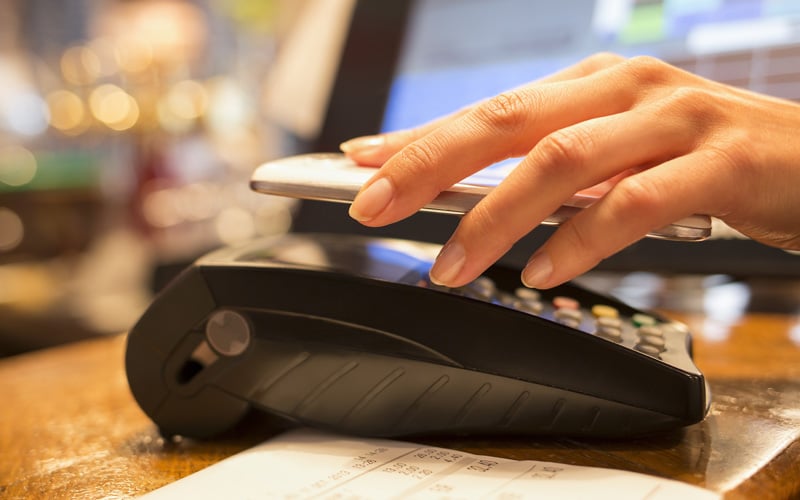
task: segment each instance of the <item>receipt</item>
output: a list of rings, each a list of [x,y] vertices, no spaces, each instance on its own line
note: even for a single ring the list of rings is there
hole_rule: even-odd
[[[721,499],[721,494],[673,480],[624,471],[529,460],[516,460],[472,454],[454,450],[394,440],[355,438],[306,429],[286,433],[143,496],[145,500],[238,498],[243,499],[435,499],[486,499],[509,500],[532,498],[639,500],[662,500],[678,498],[685,500]]]

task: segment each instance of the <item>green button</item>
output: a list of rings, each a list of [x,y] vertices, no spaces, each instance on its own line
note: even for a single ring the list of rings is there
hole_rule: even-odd
[[[657,324],[657,320],[651,316],[641,313],[637,313],[632,316],[631,320],[635,326],[639,327],[644,326],[652,326]]]

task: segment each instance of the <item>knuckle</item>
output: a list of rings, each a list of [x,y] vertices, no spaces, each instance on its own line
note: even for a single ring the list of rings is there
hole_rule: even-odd
[[[438,147],[431,141],[417,141],[409,144],[399,151],[399,158],[406,173],[410,175],[417,175],[428,169],[428,167],[436,163]]]
[[[495,129],[508,133],[512,133],[518,130],[524,125],[531,110],[536,108],[533,96],[527,94],[523,97],[523,93],[511,91],[502,93],[492,97],[476,108],[475,112],[479,121]]]
[[[600,52],[592,55],[583,60],[581,64],[582,68],[588,75],[597,71],[602,70],[620,63],[626,60],[623,56],[610,52]]]
[[[478,242],[484,250],[487,250],[493,253],[501,253],[508,249],[515,238],[510,225],[506,223],[507,218],[488,207],[486,203],[478,203],[464,216],[459,225],[459,231],[463,234],[468,234],[473,241]]]
[[[656,104],[654,113],[662,117],[678,120],[693,131],[695,137],[699,142],[708,134],[723,127],[728,130],[730,122],[730,103],[720,96],[714,89],[689,85],[683,85],[674,88]]]
[[[657,100],[651,103],[647,107],[651,115],[661,120],[666,120],[679,121],[683,127],[690,128],[695,135],[702,130],[701,120],[704,115],[707,117],[704,108],[708,106],[699,97],[699,93],[690,87],[682,86],[674,88]]]
[[[591,239],[586,233],[582,226],[573,219],[562,225],[560,229],[561,236],[570,248],[578,249],[583,258],[589,258],[589,260],[594,260],[594,257],[590,257],[596,245],[592,245]]]
[[[576,256],[575,261],[580,263],[581,267],[585,269],[589,269],[595,266],[604,258],[609,256],[601,250],[602,246],[590,236],[591,230],[574,219],[572,219],[560,227],[558,231],[558,237],[563,248],[568,248]]]
[[[689,113],[692,118],[708,117],[718,114],[715,97],[712,92],[702,88],[690,86],[680,86],[673,89],[668,96],[664,100],[665,106],[669,108],[676,108],[683,114]]]
[[[659,207],[665,191],[658,183],[652,180],[646,184],[641,181],[636,175],[624,178],[620,181],[613,190],[615,203],[615,213],[621,213],[644,214],[651,213]]]
[[[440,167],[442,161],[444,146],[442,141],[429,137],[425,139],[413,142],[401,149],[398,155],[398,175],[393,181],[403,186],[401,189],[415,192],[418,196],[430,198],[449,187],[452,183],[448,181],[446,171]]]
[[[483,203],[477,203],[466,215],[462,221],[461,225],[468,229],[470,233],[486,243],[488,243],[487,235],[496,233],[506,227],[501,218],[499,217]],[[491,238],[495,242],[498,238]]]
[[[561,168],[568,166],[579,168],[586,164],[594,148],[594,142],[591,135],[579,126],[558,130],[543,138],[537,146],[543,165]]]
[[[666,83],[672,79],[672,68],[668,64],[657,58],[651,56],[639,55],[631,58],[620,64],[621,70],[632,77],[637,84],[642,85],[657,85]]]

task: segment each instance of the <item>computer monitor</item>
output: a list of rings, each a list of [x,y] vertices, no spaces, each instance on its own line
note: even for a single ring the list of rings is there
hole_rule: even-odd
[[[398,0],[390,2],[356,1],[322,129],[311,150],[336,151],[340,142],[356,136],[411,127],[517,85],[532,81],[603,50],[627,56],[652,55],[691,72],[733,85],[793,100],[800,99],[800,30],[800,2],[788,0],[524,0]],[[800,275],[797,256],[744,239],[726,237],[698,243],[682,243],[645,239],[600,263],[599,269],[754,275]],[[366,228],[348,219],[345,207],[322,202],[303,202],[295,224],[297,230],[325,230],[409,238],[444,243],[458,222],[454,216],[420,213],[383,229]],[[520,266],[552,232],[552,228],[540,226],[515,245],[502,260]]]

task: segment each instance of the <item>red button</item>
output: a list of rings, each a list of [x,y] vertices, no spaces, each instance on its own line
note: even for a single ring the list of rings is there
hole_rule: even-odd
[[[558,309],[580,309],[580,303],[574,299],[567,297],[562,296],[558,296],[553,299],[553,305]]]

